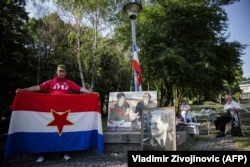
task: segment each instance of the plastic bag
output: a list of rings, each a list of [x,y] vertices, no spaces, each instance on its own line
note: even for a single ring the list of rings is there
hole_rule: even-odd
[[[233,123],[231,129],[231,135],[234,136],[239,136],[237,137],[243,136],[240,125],[237,125]]]
[[[234,115],[232,118],[231,135],[234,136],[239,136],[237,137],[243,136],[240,125],[239,121],[239,117],[237,112],[236,115]],[[238,118],[236,120],[235,116]]]

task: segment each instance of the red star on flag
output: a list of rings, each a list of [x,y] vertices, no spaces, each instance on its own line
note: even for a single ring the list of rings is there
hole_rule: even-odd
[[[73,125],[73,123],[67,119],[68,115],[70,112],[70,110],[67,110],[61,114],[57,113],[55,110],[51,109],[51,112],[54,118],[55,119],[48,124],[46,125],[49,126],[57,126],[58,132],[60,136],[62,135],[63,127],[67,125]]]

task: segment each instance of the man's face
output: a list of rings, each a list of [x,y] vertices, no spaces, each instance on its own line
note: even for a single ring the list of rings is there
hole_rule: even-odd
[[[58,78],[65,78],[67,73],[65,70],[57,70],[57,74]]]
[[[150,124],[152,125],[150,126],[151,130],[152,136],[160,136],[163,132],[165,128],[164,129],[164,124],[162,120],[161,121],[161,116],[157,115],[153,115],[151,118]]]
[[[118,100],[118,104],[119,106],[123,106],[125,101],[125,97],[123,96],[121,96]]]
[[[232,97],[230,96],[225,96],[225,98],[226,102],[230,103],[232,101]]]
[[[148,102],[150,98],[148,94],[144,94],[143,97],[143,101],[144,101]]]

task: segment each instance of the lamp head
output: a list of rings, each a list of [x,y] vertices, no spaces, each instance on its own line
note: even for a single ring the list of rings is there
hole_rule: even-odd
[[[124,5],[123,8],[124,11],[127,12],[131,20],[132,19],[136,19],[137,14],[142,8],[141,2],[139,0],[138,2],[136,1],[134,2],[129,2]]]

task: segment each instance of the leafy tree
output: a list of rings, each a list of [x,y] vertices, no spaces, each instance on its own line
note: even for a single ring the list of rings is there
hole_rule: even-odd
[[[172,105],[179,106],[179,99],[186,97],[191,99],[195,97],[204,100],[213,99],[224,90],[224,86],[226,81],[231,84],[239,81],[242,73],[240,55],[242,55],[242,50],[245,46],[237,42],[226,42],[227,38],[224,34],[227,27],[227,15],[220,5],[227,5],[235,1],[190,0],[192,1],[178,0],[152,0],[140,13],[137,18],[137,41],[140,48],[140,60],[144,78],[143,82],[148,84],[150,89],[154,89],[158,90],[160,104],[164,106]],[[119,32],[120,39],[127,39],[127,31],[129,28],[129,24],[124,24],[117,28],[117,32]]]
[[[104,106],[105,99],[107,94],[113,90],[111,89],[120,90],[126,90],[125,82],[129,87],[129,80],[127,80],[127,74],[130,74],[130,66],[127,62],[131,63],[131,59],[128,59],[116,50],[120,48],[119,43],[111,41],[115,41],[104,37],[105,35],[101,32],[105,31],[109,24],[106,17],[111,15],[110,10],[110,6],[114,5],[112,1],[106,0],[83,0],[85,1],[80,0],[69,3],[68,1],[60,0],[56,1],[56,3],[71,15],[74,21],[73,24],[75,29],[71,32],[70,39],[72,46],[77,46],[78,50],[78,63],[83,66],[78,69],[85,71],[84,76],[87,78],[91,78],[90,89],[96,87],[96,91],[100,92],[101,96],[101,105]],[[109,66],[111,63],[114,67]],[[106,84],[108,83],[113,83],[110,85]],[[121,80],[126,78],[126,81]],[[83,27],[89,27],[84,29]],[[111,43],[114,46],[110,46]],[[104,64],[105,68],[102,68]],[[110,75],[105,75],[108,73]]]
[[[16,88],[23,85],[23,83],[28,82],[32,82],[29,76],[32,72],[30,69],[33,69],[33,64],[34,60],[31,55],[30,50],[26,47],[30,45],[29,36],[25,29],[25,24],[28,20],[28,16],[24,8],[25,4],[25,0],[4,0],[0,2],[0,53],[0,74],[1,78],[0,85],[0,94],[5,98],[1,98],[0,105],[0,112],[10,111],[10,106],[14,97]]]
[[[71,62],[73,57],[76,61],[80,62],[82,66],[82,72],[84,75],[84,79],[92,82],[87,87],[93,88],[93,82],[95,83],[96,91],[100,92],[101,105],[107,108],[107,100],[109,92],[121,90],[126,91],[129,86],[131,70],[131,57],[125,57],[121,51],[121,45],[116,41],[107,37],[106,38],[99,32],[102,30],[101,25],[97,28],[88,25],[85,21],[87,15],[92,20],[90,16],[95,16],[96,21],[97,19],[103,20],[103,15],[96,16],[97,11],[101,11],[101,13],[105,13],[102,4],[96,5],[93,4],[89,6],[84,5],[80,6],[73,3],[65,3],[61,2],[60,4],[63,9],[69,12],[71,17],[72,15],[75,21],[67,24],[65,17],[61,17],[64,21],[60,19],[58,15],[54,13],[43,17],[38,20],[31,19],[29,27],[32,32],[35,42],[36,50],[38,49],[42,50],[41,62],[41,67],[51,73],[51,70],[47,64],[53,64],[54,62],[58,62],[59,57],[66,53],[68,54],[65,58],[66,62],[70,63],[71,69],[74,68],[74,76],[76,76],[78,67],[76,63]],[[48,77],[51,75],[46,74],[47,75],[41,77]],[[77,5],[77,9],[73,7]]]
[[[95,80],[97,73],[96,69],[97,65],[97,57],[98,59],[97,50],[98,44],[99,34],[102,28],[100,22],[103,21],[107,12],[107,6],[109,1],[105,0],[106,1],[100,0],[87,0],[81,1],[83,0],[71,1],[71,2],[63,0],[54,1],[62,10],[67,11],[63,13],[68,13],[67,17],[71,18],[71,24],[74,24],[75,29],[73,29],[75,35],[71,36],[76,38],[75,45],[77,48],[77,57],[82,84],[85,88],[85,84],[83,74],[83,70],[87,68],[89,73],[91,74],[91,80],[90,89],[94,89]],[[84,35],[86,37],[86,32],[80,30],[87,30],[81,27],[88,25],[92,27],[92,39],[89,41],[79,39]],[[87,47],[92,50],[87,55],[82,46],[86,43],[82,43],[84,42],[89,43],[91,40],[91,47]],[[81,66],[85,64],[89,65],[87,66]],[[86,61],[87,58],[89,61]],[[88,59],[89,57],[92,59]],[[88,66],[90,65],[90,69]]]
[[[71,73],[73,68],[72,65],[76,64],[76,61],[71,50],[70,45],[67,39],[71,31],[71,25],[65,23],[55,12],[51,14],[43,17],[37,20],[32,17],[27,25],[27,29],[32,36],[33,43],[31,47],[34,52],[34,57],[37,57],[37,84],[39,84],[43,81],[54,76],[55,72],[55,68],[57,64],[64,63],[69,69],[69,74]]]
[[[225,12],[222,8],[222,5],[229,5],[236,0],[222,0],[218,1],[210,0],[192,0],[188,1],[182,0],[145,0],[143,9],[137,17],[136,21],[137,43],[140,49],[139,56],[143,74],[143,86],[144,90],[157,90],[161,106],[174,105],[178,107],[180,98],[187,97],[191,99],[206,100],[216,100],[216,96],[221,96],[221,93],[229,87],[232,92],[238,92],[238,83],[241,79],[242,73],[242,64],[240,57],[245,46],[236,41],[232,42],[227,42],[227,37],[224,33],[227,28],[227,16]],[[24,46],[33,50],[33,61],[32,65],[40,67],[44,74],[39,74],[39,68],[33,71],[34,75],[40,80],[46,79],[50,77],[54,74],[54,65],[64,61],[70,68],[70,74],[79,82],[84,80],[77,75],[79,69],[84,76],[87,86],[101,93],[101,102],[103,107],[107,99],[107,93],[114,91],[127,91],[131,78],[131,26],[127,15],[121,10],[124,1],[120,0],[114,1],[108,1],[90,0],[86,1],[78,0],[70,2],[63,0],[54,1],[70,14],[68,16],[77,18],[74,22],[66,22],[65,16],[54,13],[39,19],[31,19],[27,27],[29,33],[32,37],[27,36],[26,40],[33,42]],[[102,32],[107,24],[114,31],[105,36]]]

